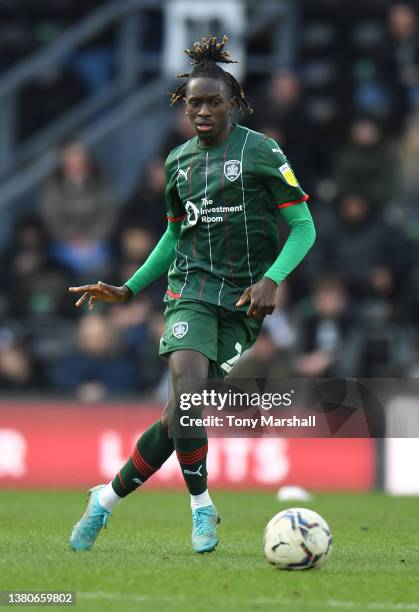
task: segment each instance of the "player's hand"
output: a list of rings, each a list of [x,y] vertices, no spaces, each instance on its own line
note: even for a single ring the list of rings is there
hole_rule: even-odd
[[[237,308],[250,301],[250,305],[246,313],[248,317],[262,318],[266,315],[272,314],[274,309],[277,304],[278,297],[277,292],[278,287],[275,282],[267,277],[263,277],[259,282],[247,288],[236,304]]]
[[[69,293],[82,294],[75,304],[76,307],[81,307],[88,299],[88,304],[89,310],[92,310],[96,301],[102,301],[112,303],[125,303],[131,298],[132,294],[128,287],[124,285],[120,287],[109,285],[100,281],[95,284],[69,288]]]

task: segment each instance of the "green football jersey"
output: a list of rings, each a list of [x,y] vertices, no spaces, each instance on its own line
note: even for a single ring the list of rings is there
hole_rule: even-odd
[[[219,145],[208,149],[200,148],[197,136],[177,147],[169,155],[166,162],[166,186],[165,197],[168,219],[182,224],[175,259],[169,270],[169,287],[167,293],[170,297],[201,300],[236,311],[235,303],[247,287],[259,281],[279,254],[279,237],[278,220],[281,208],[305,201],[309,198],[301,188],[283,152],[274,140],[240,125],[235,125],[227,139]]]

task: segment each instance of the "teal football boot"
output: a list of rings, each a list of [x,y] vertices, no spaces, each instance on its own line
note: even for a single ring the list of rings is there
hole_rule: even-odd
[[[89,490],[89,494],[87,507],[85,513],[74,527],[70,539],[70,545],[73,551],[79,551],[90,550],[96,539],[102,527],[106,527],[110,512],[106,510],[98,502],[99,492],[105,485],[101,484]]]
[[[212,552],[216,547],[218,543],[217,530],[217,524],[221,522],[214,505],[212,505],[205,507],[199,508],[192,511],[192,547],[195,552],[199,553]]]

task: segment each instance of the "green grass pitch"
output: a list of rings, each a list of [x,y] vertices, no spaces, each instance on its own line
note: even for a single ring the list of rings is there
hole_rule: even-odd
[[[213,554],[193,555],[190,546],[190,514],[188,496],[181,492],[156,492],[144,490],[133,495],[116,508],[107,529],[101,533],[93,551],[75,554],[67,546],[72,526],[84,510],[86,494],[82,492],[0,491],[0,590],[73,590],[77,592],[77,605],[66,609],[80,611],[179,611],[183,612],[256,611],[395,610],[419,610],[419,539],[418,530],[419,504],[416,498],[392,498],[381,494],[355,495],[348,494],[318,495],[308,504],[279,504],[272,493],[242,492],[214,492],[213,496],[222,517],[219,546]],[[334,549],[330,562],[320,570],[285,572],[274,569],[264,559],[261,552],[261,539],[265,524],[276,512],[291,505],[305,505],[322,514],[330,524],[334,537]],[[28,605],[26,609],[40,609]]]

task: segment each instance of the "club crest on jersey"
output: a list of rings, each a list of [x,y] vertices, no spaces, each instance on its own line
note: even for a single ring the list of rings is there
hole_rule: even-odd
[[[188,330],[188,322],[179,322],[174,324],[172,328],[172,332],[175,337],[179,339],[184,337],[187,334]]]
[[[224,167],[224,174],[227,179],[232,182],[236,180],[241,174],[241,161],[237,160],[230,160],[225,162]]]

